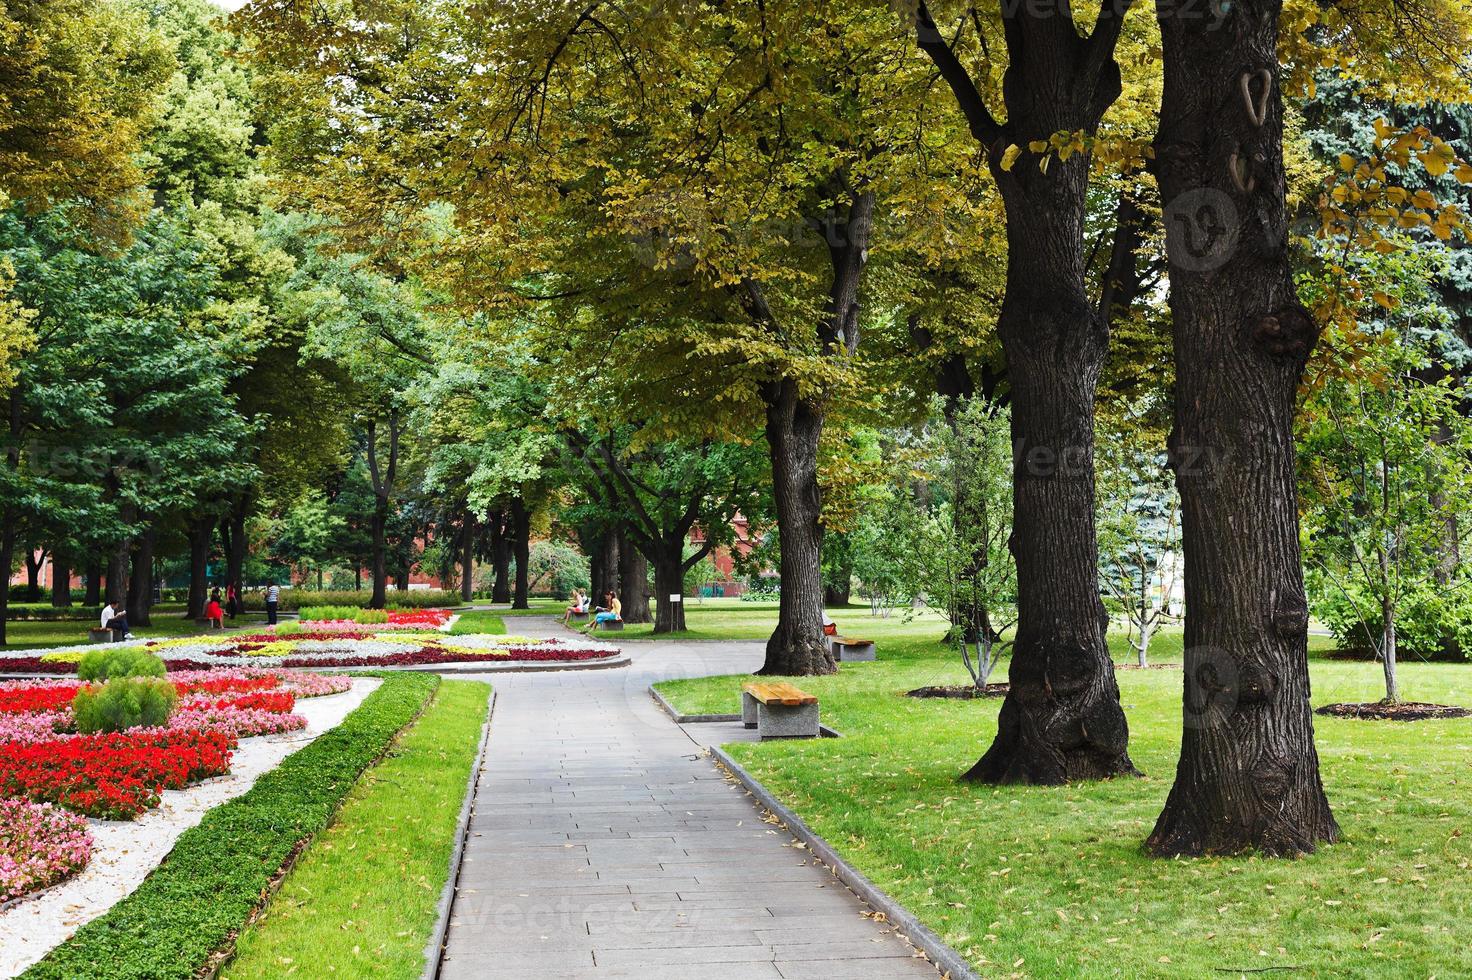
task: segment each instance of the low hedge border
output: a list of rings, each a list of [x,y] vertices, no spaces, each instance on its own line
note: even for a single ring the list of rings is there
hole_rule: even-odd
[[[302,847],[325,828],[362,774],[388,751],[396,736],[423,712],[440,684],[438,675],[397,673],[383,676],[383,683],[335,729],[325,733],[258,780],[250,791],[210,811],[199,825],[182,834],[168,858],[129,896],[83,928],[21,976],[35,980],[195,978],[218,963],[250,918],[256,914]]]
[[[303,606],[346,606],[365,609],[372,602],[371,590],[353,591],[310,591],[294,589],[282,589],[279,593],[278,612],[294,612]],[[463,604],[458,591],[436,590],[402,590],[390,589],[387,595],[387,607],[412,609],[457,607]],[[262,612],[265,607],[265,592],[254,590],[245,592],[242,597],[245,609],[251,612]]]

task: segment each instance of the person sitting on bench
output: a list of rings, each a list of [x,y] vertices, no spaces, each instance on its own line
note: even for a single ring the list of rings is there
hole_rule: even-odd
[[[220,602],[220,591],[216,588],[212,593],[204,613],[204,617],[212,628],[223,628],[224,611]]]
[[[580,587],[574,590],[571,603],[566,609],[564,617],[564,626],[570,626],[570,620],[573,615],[585,615],[588,611],[589,599]]]
[[[102,607],[100,618],[100,628],[122,634],[123,639],[132,639],[134,635],[130,632],[125,611],[115,608],[113,604],[109,602]]]
[[[621,621],[621,603],[616,594],[609,591],[606,595],[607,606],[599,606],[596,612],[592,628],[596,629],[599,625]]]

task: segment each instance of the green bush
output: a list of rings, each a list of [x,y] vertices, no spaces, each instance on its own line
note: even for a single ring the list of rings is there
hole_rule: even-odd
[[[293,588],[280,590],[278,607],[279,611],[299,611],[302,607],[341,606],[364,609],[372,600],[372,590],[327,590],[321,591]],[[410,609],[453,607],[461,605],[459,592],[440,590],[390,590],[388,606]],[[247,611],[264,611],[264,592],[256,590],[244,593],[243,600]]]
[[[25,978],[195,980],[209,964],[212,955],[230,943],[259,905],[271,882],[302,842],[315,837],[328,823],[364,771],[382,756],[397,733],[416,718],[434,693],[441,679],[431,673],[394,673],[337,727],[327,732],[262,776],[248,793],[209,811],[201,822],[180,836],[169,856],[132,894],[86,925],[24,974]]]
[[[132,677],[163,677],[166,673],[166,666],[162,659],[138,647],[114,647],[87,652],[78,664],[78,678],[85,681],[103,681],[115,678]]]
[[[1465,661],[1472,650],[1472,601],[1452,590],[1443,590],[1429,582],[1407,591],[1399,604],[1396,620],[1398,653],[1403,657]],[[1330,579],[1319,570],[1311,570],[1309,578],[1315,616],[1331,631],[1341,649],[1374,656],[1380,645],[1383,622],[1378,599],[1357,583]]]
[[[111,733],[138,727],[158,727],[166,722],[177,700],[177,690],[167,680],[153,677],[127,677],[111,680],[100,687],[83,687],[72,701],[76,729],[82,734]]]
[[[282,621],[277,624],[275,633],[279,636],[288,636],[297,635],[303,632],[303,627],[299,621]]]
[[[388,611],[365,609],[348,606],[312,606],[300,608],[299,616],[300,622],[347,620],[366,625],[388,623]]]

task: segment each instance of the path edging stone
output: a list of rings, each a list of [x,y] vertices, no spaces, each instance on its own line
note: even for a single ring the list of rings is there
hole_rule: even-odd
[[[458,819],[449,866],[449,872],[438,903],[436,923],[425,949],[425,965],[421,976],[422,980],[434,980],[438,977],[445,947],[454,900],[459,880],[464,848],[468,836],[475,796],[489,740],[497,695],[492,686],[486,715]]]
[[[741,714],[680,714],[657,689],[654,685],[650,685],[649,690],[655,701],[668,716],[677,724],[713,722],[722,722],[741,721]]]
[[[888,923],[925,954],[948,980],[981,980],[965,959],[903,906],[845,860],[833,846],[815,832],[793,811],[781,802],[761,783],[719,746],[711,746],[710,750],[717,763],[735,777],[756,800],[785,824],[790,833],[805,844],[811,853],[831,870],[832,874],[872,908],[885,914]]]

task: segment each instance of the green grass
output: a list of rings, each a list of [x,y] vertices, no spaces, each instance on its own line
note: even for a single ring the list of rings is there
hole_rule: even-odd
[[[529,609],[521,609],[499,608],[495,610],[496,614],[507,617],[527,616],[532,615],[538,616],[555,615],[560,617],[567,606],[568,601],[547,597],[533,597],[528,600]]]
[[[418,977],[423,967],[423,953],[436,920],[437,904],[446,879],[463,796],[487,708],[488,684],[446,680],[426,713],[401,739],[390,757],[367,772],[349,796],[335,823],[317,838],[267,907],[265,915],[240,937],[235,958],[224,971],[225,978],[325,977]]]
[[[88,630],[97,623],[91,618],[85,621],[13,621],[6,624],[6,643],[0,646],[0,650],[15,650],[33,648],[50,648],[86,645],[88,641]],[[151,626],[133,628],[134,635],[145,638],[174,638],[215,632],[179,614],[154,612]],[[241,626],[251,628],[263,627],[267,621],[265,615],[248,613],[233,620],[225,619],[227,628]]]
[[[363,773],[427,704],[441,682],[437,675],[406,671],[385,676],[383,684],[342,722],[262,776],[248,792],[207,812],[201,823],[182,834],[165,861],[137,889],[22,975],[29,980],[194,980],[215,952],[226,945],[260,903],[268,884],[302,843],[320,833]]]
[[[880,638],[880,662],[845,665],[836,677],[802,679],[801,686],[820,696],[824,722],[844,733],[845,739],[732,745],[730,752],[868,875],[972,960],[983,975],[1119,977],[1229,975],[1273,968],[1299,976],[1451,976],[1472,974],[1472,946],[1465,941],[1472,912],[1472,718],[1409,724],[1315,718],[1323,776],[1346,840],[1303,860],[1225,859],[1159,861],[1140,850],[1170,789],[1179,748],[1181,675],[1177,670],[1120,671],[1119,681],[1131,728],[1131,755],[1146,777],[1060,788],[976,787],[956,779],[989,745],[1000,701],[961,702],[905,699],[901,692],[921,685],[965,683],[963,668],[934,642],[894,635]],[[1317,659],[1311,662],[1314,702],[1377,700],[1384,693],[1379,665]],[[1472,665],[1403,664],[1401,682],[1406,698],[1472,705]],[[742,676],[667,682],[659,687],[683,712],[736,711]],[[1162,635],[1155,659],[1180,661],[1181,637],[1178,631]],[[1128,650],[1117,640],[1116,659],[1125,661]]]
[[[505,634],[507,630],[501,612],[479,610],[461,613],[458,618],[448,631],[450,635],[486,634]]]

